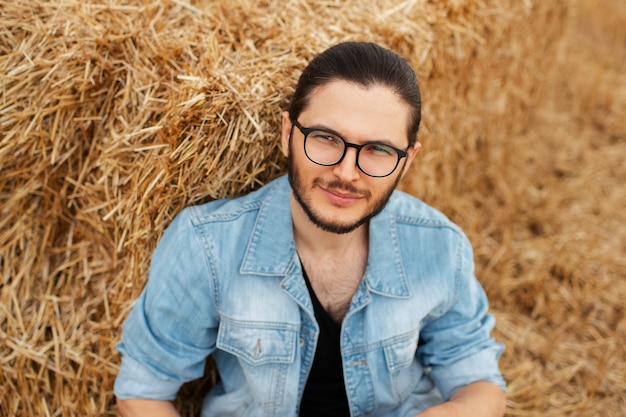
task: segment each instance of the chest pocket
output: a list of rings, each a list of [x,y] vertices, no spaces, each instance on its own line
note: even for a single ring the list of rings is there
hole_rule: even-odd
[[[417,348],[419,331],[415,331],[398,338],[392,339],[384,348],[384,353],[395,397],[397,401],[404,401],[419,381],[422,371],[415,357]]]
[[[235,356],[238,360],[249,388],[255,400],[255,405],[262,407],[276,407],[282,404],[284,397],[286,376],[295,359],[297,346],[298,332],[295,326],[291,327],[275,323],[228,320],[221,321],[218,331],[217,348]]]

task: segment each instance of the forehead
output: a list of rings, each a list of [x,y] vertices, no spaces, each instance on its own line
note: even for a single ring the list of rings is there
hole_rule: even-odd
[[[388,140],[399,147],[406,147],[408,143],[407,133],[409,123],[410,107],[391,88],[378,84],[366,87],[345,81],[331,81],[314,90],[309,98],[308,106],[303,110],[299,118],[300,123],[308,127],[328,127],[345,136],[347,140],[358,141],[366,141],[378,139]]]

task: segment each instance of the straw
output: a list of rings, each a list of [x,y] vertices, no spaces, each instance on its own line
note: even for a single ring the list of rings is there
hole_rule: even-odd
[[[280,119],[301,69],[316,53],[341,40],[374,40],[404,55],[417,70],[423,92],[424,116],[419,138],[425,145],[400,187],[441,210],[465,229],[475,249],[477,276],[487,291],[497,323],[493,336],[507,346],[500,365],[509,384],[507,416],[621,416],[626,408],[626,324],[623,302],[626,297],[626,187],[626,125],[623,116],[626,112],[626,4],[609,1],[478,1],[430,2],[417,0],[315,1],[125,1],[0,1],[0,414],[10,416],[117,416],[112,389],[120,359],[115,349],[124,319],[146,282],[151,254],[166,226],[184,206],[248,193],[285,172],[286,163],[279,148]],[[209,360],[205,378],[186,385],[175,403],[183,415],[197,415],[203,394],[216,382],[215,365]]]

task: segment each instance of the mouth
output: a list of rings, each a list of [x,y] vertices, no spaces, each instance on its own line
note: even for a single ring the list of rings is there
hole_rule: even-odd
[[[356,203],[365,197],[363,194],[347,191],[331,186],[325,186],[319,185],[319,187],[322,192],[330,202],[338,206],[343,206],[343,207],[352,205]]]

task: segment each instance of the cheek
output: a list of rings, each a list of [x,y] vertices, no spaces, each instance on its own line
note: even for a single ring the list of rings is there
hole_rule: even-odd
[[[396,177],[389,178],[389,177],[385,178],[384,182],[376,185],[376,186],[371,185],[370,187],[376,199],[384,197],[383,196],[387,197],[396,187],[398,182],[399,182],[400,176]]]

